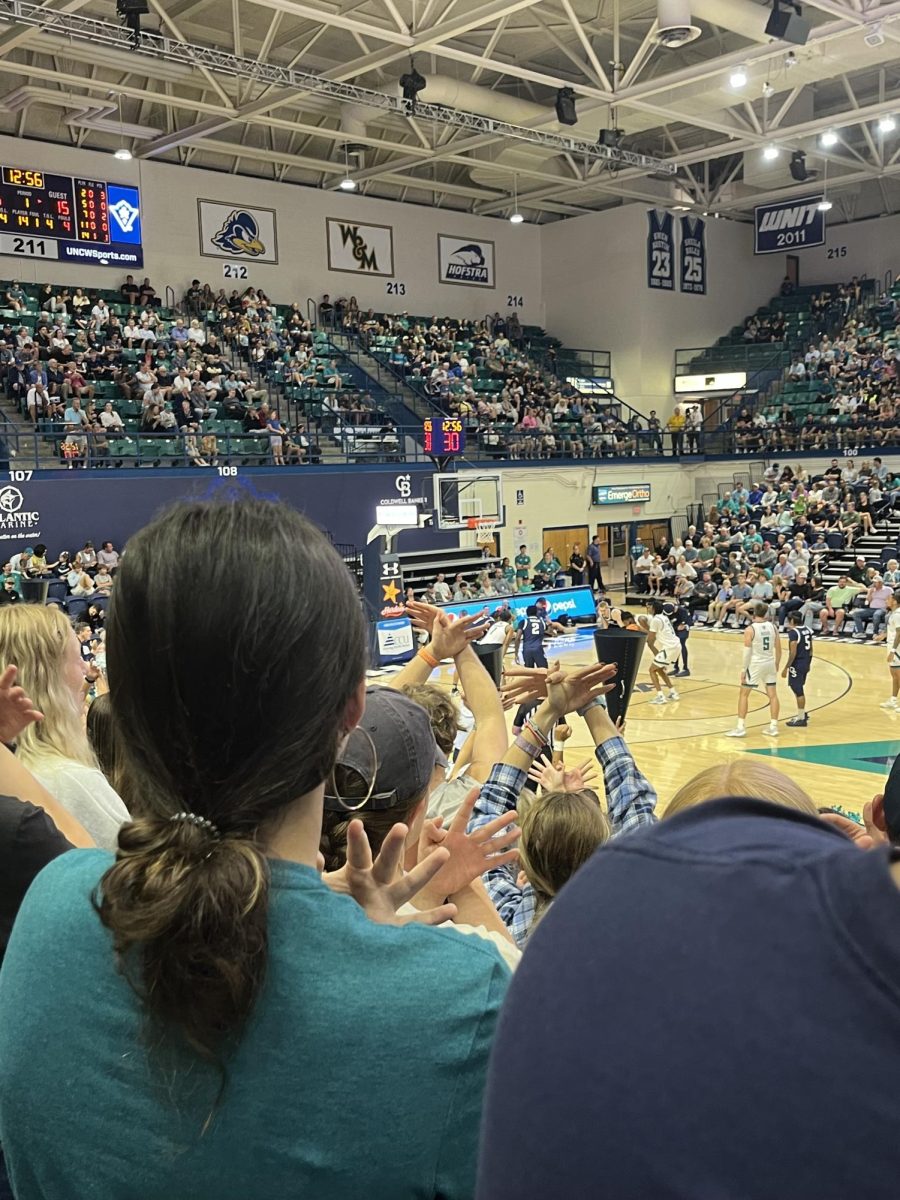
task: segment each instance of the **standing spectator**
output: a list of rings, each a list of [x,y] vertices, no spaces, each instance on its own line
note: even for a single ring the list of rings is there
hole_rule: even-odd
[[[592,589],[605,593],[605,587],[602,577],[602,558],[600,534],[594,534],[587,548],[588,568],[588,582]]]
[[[569,570],[572,586],[581,586],[584,582],[584,577],[587,561],[581,552],[580,544],[576,543],[573,548],[569,561]]]

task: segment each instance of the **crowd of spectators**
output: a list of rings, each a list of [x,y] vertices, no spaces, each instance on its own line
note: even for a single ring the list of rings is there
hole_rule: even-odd
[[[735,449],[740,453],[761,453],[842,449],[872,449],[900,444],[900,381],[897,361],[900,314],[897,296],[884,292],[864,311],[858,308],[858,285],[840,289],[843,294],[831,301],[845,317],[836,335],[816,338],[786,368],[777,403],[739,409],[733,423]],[[823,293],[821,303],[827,311],[828,293]]]
[[[16,1200],[75,1195],[169,1195],[316,1195],[317,1200],[589,1195],[597,1188],[596,1129],[615,1127],[603,1146],[603,1189],[616,1196],[739,1195],[743,1197],[888,1195],[894,1143],[877,1137],[849,1162],[841,1139],[819,1139],[816,1154],[798,1155],[810,1115],[795,1093],[839,1072],[843,1094],[889,1112],[895,1090],[896,1016],[884,1000],[900,973],[880,930],[897,908],[885,845],[900,838],[900,770],[866,809],[864,826],[825,812],[791,779],[749,754],[696,774],[663,807],[607,706],[617,667],[601,662],[571,669],[510,667],[499,691],[470,644],[484,633],[478,614],[456,619],[420,600],[406,606],[425,643],[387,686],[366,686],[367,635],[354,584],[326,538],[294,511],[261,499],[175,505],[135,536],[119,563],[103,649],[114,687],[84,708],[99,668],[85,652],[92,630],[73,630],[56,609],[20,603],[0,611],[0,794],[0,1144]],[[464,736],[457,700],[431,676],[450,659],[472,721]],[[594,755],[575,766],[560,749],[580,722]],[[643,1130],[654,1155],[633,1154],[634,1116],[659,1113]],[[676,1001],[658,1021],[659,977]],[[841,926],[838,940],[823,915],[823,894]],[[503,705],[522,706],[510,739]],[[103,568],[88,544],[75,564]],[[697,1088],[698,1055],[709,1087]]]
[[[637,542],[632,551],[634,585],[639,594],[671,596],[693,611],[706,610],[706,622],[720,629],[734,620],[738,626],[750,620],[737,610],[750,599],[768,602],[772,617],[783,628],[790,610],[801,609],[805,624],[822,632],[866,638],[869,622],[875,640],[882,641],[887,593],[900,581],[900,549],[893,541],[877,556],[859,555],[836,589],[824,585],[821,571],[835,551],[852,550],[857,538],[879,531],[900,493],[900,478],[877,457],[872,460],[847,459],[842,467],[836,458],[822,474],[811,477],[807,469],[770,464],[762,480],[727,491],[705,515],[703,526],[689,525],[685,537],[653,549]]]

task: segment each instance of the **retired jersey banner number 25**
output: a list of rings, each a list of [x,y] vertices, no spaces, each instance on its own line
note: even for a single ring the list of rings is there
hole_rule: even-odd
[[[808,248],[825,244],[826,228],[825,212],[818,209],[821,195],[757,207],[755,211],[755,254],[763,254]]]

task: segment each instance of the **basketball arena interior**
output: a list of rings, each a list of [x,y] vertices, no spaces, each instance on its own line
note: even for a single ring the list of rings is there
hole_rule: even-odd
[[[890,1200],[897,1195],[900,1026],[900,820],[900,2],[875,0],[0,0],[0,1200],[774,1200]]]

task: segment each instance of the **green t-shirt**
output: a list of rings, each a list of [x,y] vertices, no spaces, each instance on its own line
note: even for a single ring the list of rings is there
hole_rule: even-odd
[[[531,559],[529,555],[520,555],[515,556],[516,575],[520,578],[526,577],[529,573],[529,569],[531,565]]]
[[[852,586],[842,588],[836,585],[827,590],[827,602],[832,609],[845,608],[859,592],[860,588]]]
[[[272,860],[269,912],[269,961],[265,982],[239,1043],[227,1060],[226,1090],[210,1128],[200,1135],[219,1088],[219,1074],[193,1054],[146,1051],[142,1010],[132,989],[117,972],[110,938],[90,904],[90,893],[113,860],[106,852],[81,850],[63,855],[40,873],[21,907],[0,974],[0,1137],[16,1200],[58,1200],[94,1196],[109,1200],[224,1200],[302,1197],[318,1200],[398,1200],[439,1196],[460,1200],[473,1195],[481,1105],[490,1045],[510,973],[488,941],[446,928],[374,925],[351,899],[332,893],[312,868]]]

